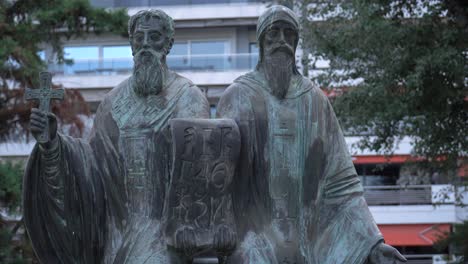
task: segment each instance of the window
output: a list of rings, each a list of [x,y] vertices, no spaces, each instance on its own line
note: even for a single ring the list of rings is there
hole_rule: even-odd
[[[189,48],[188,42],[178,42],[174,43],[171,49],[167,59],[168,66],[175,71],[187,69],[189,67],[189,63],[188,58],[189,53],[188,46]]]
[[[214,70],[222,70],[228,68],[230,63],[228,56],[226,56],[227,41],[192,41],[190,49],[191,53],[191,66],[193,69]]]
[[[257,53],[257,54],[259,53],[259,49],[257,44],[256,42],[252,42],[250,43],[249,44],[249,53]]]
[[[102,51],[103,58],[101,68],[100,70],[106,72],[127,72],[131,70],[133,65],[132,53],[131,48],[128,44],[124,46],[103,46]]]
[[[250,59],[249,57],[250,68],[253,69],[257,64],[259,57],[259,50],[258,46],[256,42],[251,42],[253,43],[249,43],[249,49]]]
[[[132,56],[132,54],[131,47],[128,45],[124,46],[104,46],[103,49],[103,57],[104,59],[115,58],[131,58]]]
[[[188,55],[188,43],[186,42],[178,42],[174,43],[172,48],[170,52],[171,55]]]
[[[210,117],[212,118],[216,118],[216,105],[210,105]]]
[[[182,70],[223,70],[230,67],[230,61],[227,55],[229,46],[227,41],[221,40],[215,40],[211,41],[197,41],[175,42],[168,56],[167,62],[169,67],[175,71]]]
[[[397,180],[399,176],[400,166],[401,165],[395,164],[355,164],[356,171],[360,178],[363,185],[366,186],[377,186],[396,185]]]
[[[95,71],[99,66],[99,47],[95,46],[90,46],[86,47],[64,47],[64,55],[65,59],[73,59],[73,65],[64,65],[64,72],[67,74],[86,73]]]
[[[95,73],[96,74],[112,74],[127,73],[131,72],[133,65],[133,58],[130,45],[97,46],[88,46],[64,47],[64,58],[73,60],[73,65],[61,65],[53,64],[49,65],[49,70],[67,75]],[[167,62],[170,69],[175,71],[194,70],[212,70],[219,71],[232,69],[235,64],[236,57],[229,54],[230,50],[230,41],[226,40],[188,40],[186,41],[179,41],[174,43],[167,57]],[[244,69],[249,62],[244,59]],[[242,58],[246,57],[244,53]]]
[[[64,50],[64,54],[66,59],[80,60],[83,59],[97,59],[99,56],[99,49],[96,45],[92,47],[65,47]]]

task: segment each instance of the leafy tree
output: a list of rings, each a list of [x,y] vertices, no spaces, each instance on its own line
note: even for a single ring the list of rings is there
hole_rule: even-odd
[[[57,63],[73,63],[64,58],[63,43],[68,40],[75,38],[84,38],[90,34],[99,34],[105,32],[111,32],[115,34],[126,35],[128,16],[125,10],[118,10],[110,11],[93,7],[85,0],[0,0],[0,142],[16,138],[28,131],[27,127],[29,119],[31,104],[23,99],[25,88],[36,88],[38,84],[38,73],[47,69],[46,62],[41,59],[39,54],[46,46],[51,48]],[[0,263],[26,263],[26,259],[34,258],[27,236],[20,241],[12,241],[22,222],[12,223],[0,216]],[[10,214],[15,212],[19,207],[23,164],[0,163],[0,209],[8,208]],[[52,109],[57,115],[62,125],[70,125],[72,134],[79,135],[84,127],[79,115],[88,113],[88,108],[78,91],[66,90],[65,98],[62,102],[53,104]]]
[[[461,157],[465,157],[468,144],[466,137],[467,118],[468,50],[468,6],[463,0],[437,0],[431,1],[409,0],[331,0],[327,1],[313,0],[302,0],[301,4],[303,16],[302,22],[304,35],[302,45],[306,55],[305,65],[314,68],[314,61],[308,58],[322,57],[330,61],[330,67],[313,77],[322,87],[339,88],[345,93],[334,100],[335,108],[347,133],[363,135],[360,146],[374,150],[391,152],[394,142],[405,136],[410,136],[415,140],[414,147],[415,154],[437,162],[431,163],[455,168]]]
[[[0,142],[24,134],[27,130],[27,126],[31,107],[30,103],[23,100],[24,88],[38,88],[38,73],[46,69],[46,63],[40,57],[39,53],[46,45],[51,47],[58,63],[72,63],[64,59],[63,42],[73,38],[85,37],[91,33],[97,34],[108,32],[125,35],[128,16],[125,10],[120,9],[112,11],[92,7],[87,0],[0,0],[0,51]],[[88,108],[78,91],[66,90],[65,99],[60,103],[53,104],[53,110],[58,116],[62,124],[71,125],[73,131],[80,133],[84,126],[78,114],[88,114]]]
[[[455,224],[453,228],[455,232],[451,233],[445,234],[445,236],[440,238],[436,244],[435,247],[441,250],[448,247],[453,247],[456,255],[460,256],[460,259],[455,263],[461,263],[459,264],[465,263],[468,259],[468,220],[459,224]]]
[[[21,199],[21,184],[23,172],[23,163],[18,163],[4,162],[0,164],[0,205],[6,209],[6,213],[11,215],[19,212],[18,209]],[[0,214],[0,263],[24,263],[23,254],[29,252],[32,258],[32,251],[28,241],[23,241],[23,243],[13,243],[13,238],[16,234],[20,223],[10,223]]]

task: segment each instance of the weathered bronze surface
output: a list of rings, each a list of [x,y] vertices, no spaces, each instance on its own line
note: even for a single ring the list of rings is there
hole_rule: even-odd
[[[50,142],[40,143],[34,148],[27,165],[24,182],[24,212],[25,224],[36,253],[42,263],[187,263],[185,255],[168,248],[164,227],[164,205],[171,186],[171,172],[173,164],[173,141],[168,121],[174,118],[209,118],[209,104],[201,91],[188,80],[169,70],[166,65],[166,57],[173,43],[174,27],[172,19],[159,9],[136,13],[129,21],[129,35],[135,62],[133,75],[109,92],[100,105],[96,114],[93,131],[89,140],[75,139],[51,130]],[[56,123],[55,117],[43,113],[49,109],[33,110],[31,125],[37,139],[44,132],[47,117]],[[234,133],[236,124],[227,124]],[[231,158],[236,157],[234,147]],[[215,174],[216,179],[223,176]],[[228,121],[219,121],[222,125]],[[218,228],[222,223],[216,222]]]
[[[233,203],[239,240],[239,244],[229,263],[298,263],[320,264],[343,263],[397,263],[405,259],[393,248],[385,244],[363,197],[363,189],[357,176],[342,133],[332,108],[326,96],[308,79],[300,75],[295,65],[295,52],[299,39],[299,24],[296,15],[286,7],[272,6],[259,18],[257,29],[260,57],[256,70],[238,78],[226,91],[220,100],[217,111],[219,117],[235,119],[240,130],[242,142],[240,158],[234,178]]]
[[[170,123],[174,145],[174,162],[166,204],[165,221],[168,245],[183,253],[191,259],[198,255],[208,255],[215,256],[222,262],[231,254],[237,243],[232,205],[231,190],[235,166],[239,156],[240,144],[240,135],[236,123],[231,119],[206,120],[198,119],[172,119]]]
[[[64,94],[64,89],[51,89],[51,81],[52,77],[51,73],[47,72],[42,72],[39,74],[40,80],[40,87],[37,89],[31,89],[27,88],[25,92],[25,100],[39,100],[39,108],[41,111],[50,112],[50,102],[52,99],[59,100],[63,100]],[[47,120],[46,121],[45,128],[43,132],[38,136],[37,141],[43,143],[49,141],[49,126]]]
[[[133,75],[115,88],[104,98],[96,114],[93,131],[89,140],[75,139],[56,132],[56,118],[47,109],[33,110],[31,117],[31,130],[37,139],[50,128],[46,142],[39,140],[30,157],[24,178],[24,220],[36,254],[43,263],[212,263],[213,259],[221,263],[244,263],[261,264],[290,263],[328,264],[335,263],[391,263],[404,259],[395,249],[385,244],[362,195],[363,191],[333,110],[325,95],[307,79],[301,76],[295,66],[295,51],[299,40],[298,21],[293,12],[287,8],[275,6],[268,9],[259,19],[257,35],[260,46],[260,59],[256,70],[237,79],[226,91],[219,103],[218,114],[221,119],[209,120],[209,105],[201,91],[188,80],[169,70],[165,59],[173,44],[174,26],[171,18],[159,10],[140,11],[129,20],[129,35],[135,62]]]

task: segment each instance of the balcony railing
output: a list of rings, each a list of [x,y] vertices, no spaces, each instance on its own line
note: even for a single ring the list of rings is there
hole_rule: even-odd
[[[443,263],[442,260],[444,259],[443,255],[422,254],[416,254],[414,255],[405,255],[405,256],[407,259],[407,264],[427,264],[440,263],[438,264],[447,263],[444,261]]]
[[[428,204],[432,204],[433,201],[432,196],[433,193],[431,185],[416,185],[414,186],[366,186],[364,188],[364,196],[366,200],[369,205],[407,205]]]
[[[178,5],[186,5],[209,4],[221,4],[242,3],[257,3],[268,2],[264,0],[136,0],[138,1],[132,0],[117,0],[114,5],[116,7],[128,7],[151,6],[155,6]]]
[[[249,53],[247,54],[231,54],[209,55],[193,55],[189,56],[171,55],[167,57],[167,61],[169,68],[175,71],[221,71],[244,70],[250,70],[255,67],[258,59],[258,53]],[[102,59],[74,60],[73,65],[57,64],[49,64],[49,71],[57,74],[70,75],[92,74],[95,75],[104,75],[125,74],[131,72],[133,65],[133,58],[120,58],[116,59]]]

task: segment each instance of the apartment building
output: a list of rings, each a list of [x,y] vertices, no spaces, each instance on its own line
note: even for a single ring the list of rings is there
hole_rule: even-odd
[[[258,57],[258,49],[255,36],[257,19],[271,1],[240,0],[92,0],[92,5],[108,8],[126,7],[130,16],[146,8],[159,8],[169,14],[175,20],[175,43],[167,59],[169,67],[191,80],[203,90],[210,102],[213,116],[215,115],[217,101],[224,90],[235,78],[255,68]],[[443,200],[437,197],[440,190],[452,188],[433,175],[416,178],[407,161],[412,160],[410,139],[404,139],[395,146],[396,150],[393,156],[388,157],[377,153],[356,149],[353,145],[360,137],[346,137],[356,168],[365,188],[365,196],[376,221],[388,244],[396,247],[409,258],[409,263],[444,263],[440,253],[435,251],[432,246],[441,232],[450,231],[453,224],[468,218],[468,210],[456,207],[453,195]],[[53,80],[68,89],[78,89],[94,111],[106,93],[129,76],[133,65],[129,40],[116,35],[104,34],[83,39],[78,39],[67,42],[64,49],[67,58],[75,60],[73,65],[56,65],[49,49],[45,49],[43,56],[49,63],[49,69],[54,75]],[[30,152],[34,143],[12,142],[0,145],[0,159],[25,159]]]

